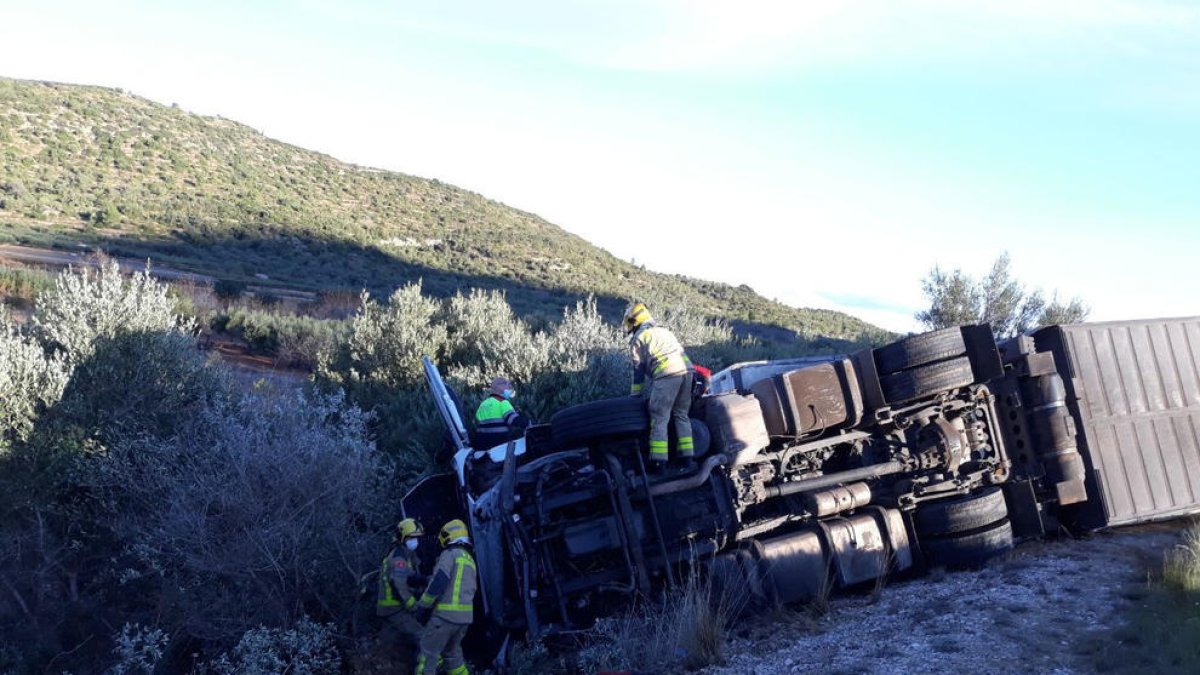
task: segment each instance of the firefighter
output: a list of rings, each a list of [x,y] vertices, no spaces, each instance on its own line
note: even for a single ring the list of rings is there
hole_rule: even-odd
[[[661,468],[668,459],[668,422],[675,424],[678,454],[690,465],[694,452],[691,426],[688,414],[692,398],[691,364],[679,340],[666,328],[658,326],[643,303],[632,302],[625,313],[624,328],[630,339],[633,373],[631,395],[647,397],[650,420],[649,457],[653,466]]]
[[[484,450],[520,437],[530,422],[516,410],[512,403],[515,393],[512,382],[504,377],[497,377],[490,383],[489,394],[480,404],[476,413],[476,423],[475,446],[479,449]]]
[[[444,524],[437,537],[443,550],[438,559],[428,585],[417,604],[418,620],[425,625],[420,641],[420,651],[416,671],[417,675],[432,674],[438,670],[439,659],[449,675],[465,675],[469,672],[464,659],[461,643],[473,619],[473,600],[477,585],[476,566],[470,551],[471,543],[466,526],[462,520],[454,519]]]
[[[417,600],[411,587],[421,580],[417,564],[416,551],[420,538],[424,533],[421,524],[412,518],[405,518],[397,524],[393,548],[383,561],[378,581],[376,613],[386,621],[381,642],[389,650],[398,648],[406,663],[411,664],[417,650],[419,638],[422,629],[415,616]]]

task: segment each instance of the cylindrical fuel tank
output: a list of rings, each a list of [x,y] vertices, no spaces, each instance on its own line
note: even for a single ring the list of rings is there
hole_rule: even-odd
[[[1059,374],[1054,373],[1027,378],[1022,384],[1022,397],[1028,411],[1033,438],[1048,481],[1058,490],[1060,503],[1066,504],[1087,499],[1081,487],[1086,473],[1082,458],[1077,449],[1076,426],[1066,403],[1065,386]]]
[[[869,487],[864,481],[803,494],[802,501],[805,509],[817,517],[824,517],[866,506],[870,501],[872,495]]]
[[[730,593],[730,600],[789,603],[813,599],[835,587],[849,586],[912,567],[913,557],[900,511],[876,506],[867,506],[853,516],[828,518],[789,534],[745,542],[741,548],[719,555],[712,563],[711,572],[722,593]]]

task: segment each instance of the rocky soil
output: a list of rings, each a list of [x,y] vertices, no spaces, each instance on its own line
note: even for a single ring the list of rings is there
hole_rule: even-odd
[[[1182,524],[1165,524],[1097,534],[1081,539],[1026,543],[979,571],[940,572],[833,599],[825,617],[780,611],[780,616],[761,618],[735,632],[729,644],[727,664],[704,671],[709,674],[778,673],[1071,673],[1096,671],[1096,652],[1109,630],[1121,624],[1124,612],[1141,597],[1149,569],[1162,565],[1162,553],[1179,541]]]

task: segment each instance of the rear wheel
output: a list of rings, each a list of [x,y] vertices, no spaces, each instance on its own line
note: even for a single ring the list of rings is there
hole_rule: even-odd
[[[1013,535],[1002,490],[997,487],[990,487],[975,493],[924,504],[914,513],[914,524],[928,564],[959,568],[978,566],[994,556],[1013,548]]]
[[[889,403],[901,403],[965,386],[974,383],[974,376],[969,359],[965,357],[959,357],[950,360],[932,363],[882,377],[880,381],[884,396]]]
[[[1008,514],[1003,493],[999,487],[991,487],[975,493],[922,505],[915,514],[916,529],[924,536],[933,536],[972,530],[997,522],[1006,518]]]
[[[924,539],[922,543],[922,547],[930,564],[954,568],[965,568],[978,567],[991,558],[1013,549],[1013,536],[1010,522],[1006,519],[976,531]]]
[[[909,337],[879,348],[875,350],[875,358],[880,374],[889,374],[899,372],[906,369],[963,355],[967,352],[960,327],[952,327]]]

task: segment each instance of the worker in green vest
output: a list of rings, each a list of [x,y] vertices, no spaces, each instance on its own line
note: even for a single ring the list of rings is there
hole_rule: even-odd
[[[439,532],[438,539],[443,548],[427,587],[417,603],[417,619],[426,624],[420,640],[420,653],[416,670],[417,675],[435,674],[438,668],[439,657],[447,675],[465,675],[469,672],[464,659],[461,644],[473,619],[473,603],[477,586],[476,565],[470,551],[471,543],[467,528],[463,520],[455,519],[446,523]]]
[[[511,381],[502,377],[497,377],[491,381],[488,395],[480,404],[476,413],[476,427],[474,443],[476,449],[485,450],[520,437],[529,424],[528,420],[515,409],[511,400],[515,397],[515,390]]]
[[[383,561],[379,575],[376,608],[377,615],[384,618],[385,626],[380,639],[383,648],[399,656],[407,668],[411,666],[415,657],[422,628],[415,616],[417,602],[412,585],[418,585],[423,579],[419,573],[416,554],[420,538],[424,533],[421,523],[412,518],[404,518],[397,525],[392,549]]]

